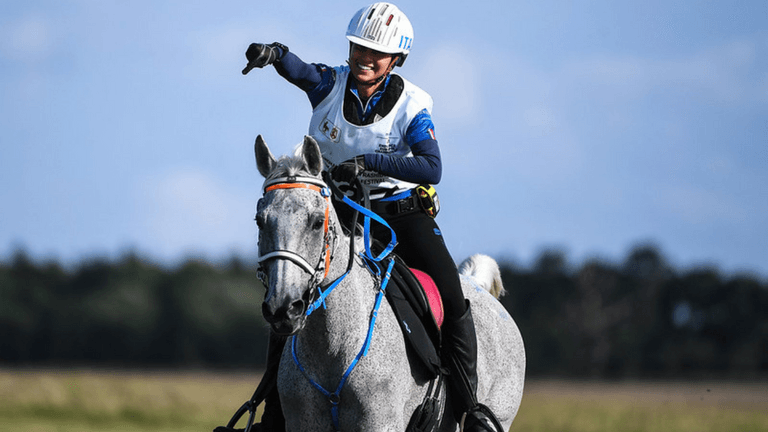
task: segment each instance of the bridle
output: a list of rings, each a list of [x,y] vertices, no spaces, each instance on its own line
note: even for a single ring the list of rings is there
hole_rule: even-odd
[[[302,256],[293,251],[282,249],[274,250],[262,255],[260,250],[260,255],[257,259],[257,276],[268,289],[266,301],[271,294],[266,274],[262,266],[264,262],[273,259],[286,259],[296,264],[312,276],[308,284],[308,291],[316,286],[326,278],[329,272],[332,255],[331,246],[335,237],[329,227],[330,223],[331,190],[321,179],[309,177],[286,176],[266,181],[263,188],[264,195],[274,190],[307,189],[312,190],[321,194],[326,202],[323,227],[324,231],[323,238],[324,243],[321,255],[317,263],[314,267]]]

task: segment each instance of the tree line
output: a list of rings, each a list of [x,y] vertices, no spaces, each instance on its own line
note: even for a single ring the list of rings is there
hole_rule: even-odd
[[[563,253],[556,250],[544,251],[529,269],[501,262],[502,277],[508,292],[501,300],[519,326],[525,342],[528,376],[599,377],[605,378],[711,376],[734,378],[764,377],[768,370],[768,286],[755,275],[722,276],[714,267],[677,271],[669,266],[655,246],[638,246],[619,264],[590,260],[571,270]],[[259,312],[265,289],[258,281],[254,264],[238,257],[217,265],[193,258],[174,268],[163,267],[130,253],[116,261],[90,259],[67,271],[54,261],[36,263],[21,249],[7,262],[0,262],[0,366],[62,366],[251,368],[263,366],[268,328]]]
[[[618,266],[595,261],[587,262],[574,272],[566,271],[564,254],[557,252],[545,252],[529,272],[502,267],[503,279],[510,294],[501,300],[516,320],[527,343],[528,371],[533,375],[551,375],[612,378],[633,377],[675,378],[690,377],[752,378],[765,375],[768,370],[768,286],[755,275],[740,275],[724,278],[715,268],[698,268],[680,272],[671,268],[656,248],[649,246],[638,246]]]

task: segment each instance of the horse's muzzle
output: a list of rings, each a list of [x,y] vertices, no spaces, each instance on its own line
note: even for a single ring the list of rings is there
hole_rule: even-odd
[[[284,336],[292,335],[298,332],[303,326],[305,321],[308,304],[302,299],[293,302],[288,305],[282,305],[273,310],[267,302],[262,302],[262,313],[264,318],[270,325],[272,329],[276,334]]]

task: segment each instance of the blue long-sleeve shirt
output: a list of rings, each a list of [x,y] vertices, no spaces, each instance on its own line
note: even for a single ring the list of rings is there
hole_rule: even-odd
[[[406,131],[405,142],[410,148],[413,156],[405,158],[375,153],[364,154],[366,168],[388,176],[413,183],[425,183],[438,184],[442,174],[442,165],[438,143],[434,135],[434,125],[430,114],[424,110],[414,117]],[[286,52],[280,61],[274,63],[277,72],[288,81],[300,88],[306,93],[313,108],[317,107],[328,95],[335,84],[336,76],[332,68],[319,64],[308,64],[291,52]],[[350,82],[349,91],[353,92],[359,119],[366,122],[379,101],[390,80],[388,76],[381,91],[376,92],[364,106],[358,95],[354,81]]]

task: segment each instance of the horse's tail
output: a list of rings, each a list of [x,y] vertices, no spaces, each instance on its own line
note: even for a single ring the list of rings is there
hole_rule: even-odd
[[[503,286],[499,267],[496,261],[487,255],[477,254],[468,258],[461,263],[459,267],[459,274],[472,277],[479,286],[488,291],[497,299],[507,293]]]

